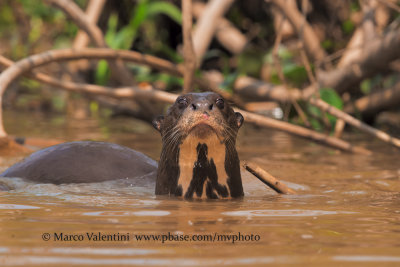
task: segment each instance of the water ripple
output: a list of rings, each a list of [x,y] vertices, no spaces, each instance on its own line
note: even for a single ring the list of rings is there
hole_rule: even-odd
[[[168,211],[156,210],[144,210],[142,211],[105,211],[87,212],[83,213],[83,215],[90,216],[158,216],[156,217],[162,216],[166,216],[172,214]]]
[[[327,215],[348,214],[353,214],[356,212],[336,211],[311,210],[301,210],[298,209],[294,210],[246,210],[236,211],[222,212],[221,214],[229,216],[256,217],[296,217],[317,216]]]
[[[0,204],[0,211],[1,209],[6,210],[12,210],[29,209],[40,209],[40,207],[26,205],[10,204]]]

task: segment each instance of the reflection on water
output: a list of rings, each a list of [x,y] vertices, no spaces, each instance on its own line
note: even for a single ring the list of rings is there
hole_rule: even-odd
[[[152,187],[133,187],[126,181],[117,181],[94,184],[74,184],[66,185],[34,184],[18,179],[1,178],[0,182],[14,188],[8,192],[0,192],[0,266],[83,266],[142,266],[205,266],[226,265],[262,266],[268,264],[298,264],[320,266],[328,266],[362,264],[398,266],[400,261],[400,168],[398,164],[399,152],[377,141],[372,141],[366,136],[356,136],[355,143],[366,146],[379,152],[370,157],[344,154],[277,132],[244,127],[238,138],[238,151],[242,160],[252,160],[283,180],[297,191],[299,195],[278,195],[248,174],[243,172],[245,199],[235,200],[182,201],[174,198],[156,197]],[[49,124],[39,118],[26,123],[22,121],[20,129],[15,127],[13,114],[7,114],[7,129],[16,136],[26,133],[44,137],[72,140],[90,139],[105,140],[129,146],[144,152],[154,158],[158,158],[161,146],[160,137],[151,127],[140,124],[140,130],[135,130],[135,122],[131,120],[114,122],[56,120],[57,123]],[[94,241],[87,238],[87,234],[112,235],[127,235],[131,239],[123,241]],[[0,166],[4,169],[21,158],[1,158]],[[61,235],[81,237],[82,240],[59,240],[55,237]],[[164,238],[159,240],[138,240],[137,236],[143,235]],[[187,241],[173,239],[188,236]],[[259,240],[249,240],[253,236],[259,236]]]

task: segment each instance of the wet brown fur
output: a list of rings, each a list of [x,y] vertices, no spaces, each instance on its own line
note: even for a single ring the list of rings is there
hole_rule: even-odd
[[[243,191],[240,173],[239,159],[235,148],[237,133],[243,121],[242,114],[234,112],[232,108],[220,95],[213,93],[192,93],[178,97],[176,101],[167,112],[167,116],[161,116],[154,120],[153,124],[161,133],[163,144],[156,181],[156,195],[174,195],[188,198],[199,197],[215,198],[238,197],[243,196]]]

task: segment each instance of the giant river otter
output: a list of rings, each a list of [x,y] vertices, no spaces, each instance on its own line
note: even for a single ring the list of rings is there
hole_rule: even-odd
[[[134,150],[114,144],[108,143],[87,141],[64,143],[47,148],[34,153],[24,160],[12,166],[0,175],[4,177],[20,177],[34,182],[59,184],[70,183],[89,183],[120,179],[144,179],[150,183],[155,183],[155,194],[160,195],[180,196],[188,199],[195,198],[234,198],[244,196],[237,152],[235,146],[237,133],[243,122],[243,116],[239,113],[235,113],[230,105],[217,93],[192,93],[179,96],[176,101],[168,110],[166,115],[157,117],[153,122],[154,127],[161,133],[163,146],[158,167],[156,162],[143,154]]]

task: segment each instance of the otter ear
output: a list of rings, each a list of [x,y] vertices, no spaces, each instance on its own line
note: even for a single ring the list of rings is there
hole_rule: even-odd
[[[235,112],[235,114],[237,126],[239,129],[242,125],[244,120],[244,118],[241,113],[237,112]]]
[[[157,116],[152,122],[153,127],[160,132],[161,132],[161,125],[164,120],[164,116],[160,115],[161,116]]]

